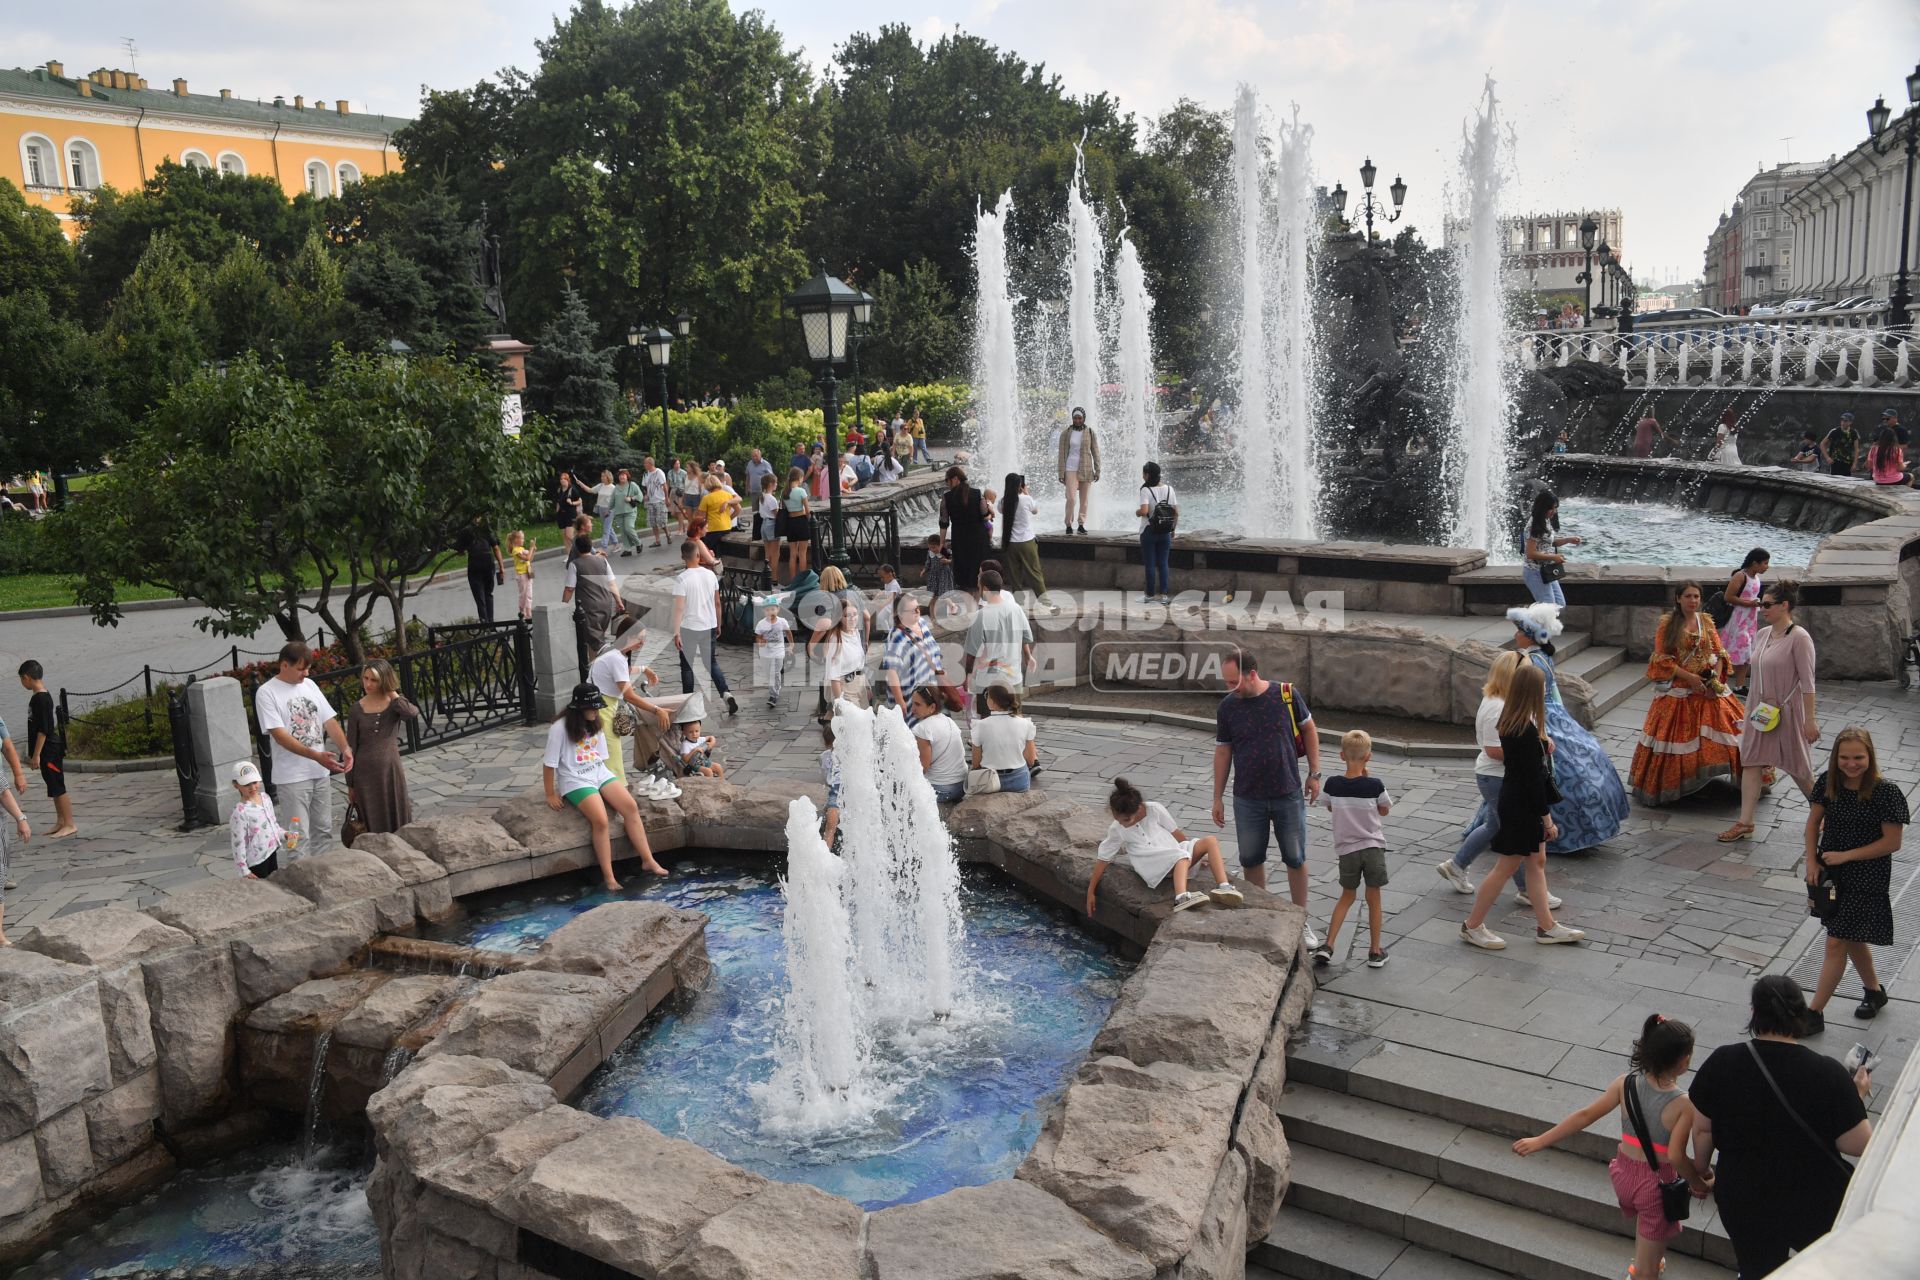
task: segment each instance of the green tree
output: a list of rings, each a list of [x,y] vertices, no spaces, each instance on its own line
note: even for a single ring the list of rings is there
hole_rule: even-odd
[[[44,292],[30,289],[0,295],[0,350],[8,354],[0,363],[0,474],[13,474],[31,469],[63,471],[94,468],[111,444],[98,430],[99,422],[115,420],[108,410],[97,343],[77,322],[54,313]]]
[[[345,299],[354,309],[347,321],[352,348],[383,351],[394,338],[423,353],[451,354],[468,360],[493,328],[474,272],[480,245],[480,230],[445,189],[432,182],[405,183],[400,176],[360,185],[381,187],[377,196],[361,204],[336,233],[345,235],[346,261],[341,281]]]
[[[552,421],[548,443],[550,464],[593,473],[602,467],[620,465],[626,453],[617,414],[618,386],[614,376],[614,350],[598,346],[593,322],[580,295],[569,287],[564,293],[560,312],[547,324],[528,359],[528,389],[531,406]]]
[[[32,291],[45,298],[49,311],[58,317],[71,314],[77,295],[77,269],[73,250],[62,231],[56,216],[43,206],[29,204],[13,182],[0,177],[0,299]]]
[[[167,396],[173,387],[194,377],[214,355],[214,318],[205,296],[201,269],[182,252],[169,235],[161,233],[150,241],[115,300],[98,337],[101,366],[107,377],[113,414],[98,423],[102,452],[112,452],[131,433],[133,423]]]
[[[923,259],[908,263],[899,276],[883,271],[875,278],[872,291],[876,301],[872,334],[862,346],[862,358],[873,383],[928,383],[950,376],[960,369],[966,358],[965,339],[953,294],[931,263]]]
[[[120,583],[161,585],[212,610],[198,625],[219,635],[250,635],[270,621],[291,638],[304,633],[303,612],[315,613],[361,659],[360,634],[383,602],[400,627],[411,580],[458,543],[475,515],[503,521],[528,517],[539,501],[541,470],[537,432],[512,440],[500,431],[500,389],[494,375],[469,363],[434,357],[408,359],[340,352],[313,388],[249,355],[185,382],[149,415],[125,456],[54,525],[69,560],[85,567],[78,596],[101,626],[117,621]],[[300,595],[317,575],[317,597]]]

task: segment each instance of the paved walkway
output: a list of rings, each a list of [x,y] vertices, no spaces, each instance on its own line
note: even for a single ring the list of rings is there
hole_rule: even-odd
[[[1717,789],[1667,809],[1635,808],[1623,834],[1591,854],[1550,860],[1551,883],[1567,904],[1560,917],[1589,932],[1584,948],[1526,947],[1530,917],[1503,905],[1490,924],[1516,943],[1504,954],[1461,946],[1456,931],[1472,900],[1445,889],[1431,866],[1454,847],[1478,797],[1465,760],[1404,757],[1381,750],[1374,763],[1397,801],[1386,823],[1392,884],[1383,894],[1393,963],[1379,972],[1341,958],[1324,982],[1332,993],[1416,1009],[1465,1008],[1504,1026],[1520,1015],[1587,1049],[1611,1052],[1648,1011],[1691,1017],[1721,1039],[1738,1031],[1749,981],[1757,971],[1788,969],[1812,941],[1797,864],[1806,805],[1792,790],[1762,803],[1756,840],[1726,847],[1713,839],[1733,813],[1733,791]],[[208,875],[233,874],[225,829],[181,832],[174,776],[162,773],[73,776],[79,837],[16,848],[6,922],[10,931],[65,913],[108,903],[146,904]],[[1115,774],[1126,774],[1167,805],[1191,832],[1209,832],[1211,739],[1205,730],[1046,717],[1041,722],[1042,785],[1098,807]],[[421,753],[406,761],[416,812],[490,808],[536,784],[544,727],[500,729]],[[748,678],[746,651],[725,648],[722,661],[745,694],[739,718],[709,720],[731,778],[747,784],[764,777],[815,778],[820,747],[811,687],[789,687],[779,711],[769,713]],[[1875,684],[1830,684],[1821,690],[1822,725],[1864,724],[1874,732],[1886,774],[1912,793],[1920,777],[1920,695]],[[1906,926],[1884,969],[1895,1003],[1870,1027],[1846,1016],[1858,998],[1858,980],[1843,981],[1826,1047],[1839,1054],[1857,1037],[1883,1053],[1889,1082],[1920,1028],[1920,965],[1905,961]],[[1311,817],[1312,916],[1323,930],[1337,892],[1325,814]],[[1651,692],[1647,689],[1603,719],[1598,733],[1623,772]],[[36,789],[25,802],[36,827],[48,823],[51,806]],[[1332,999],[1318,1016],[1351,1021],[1357,1015]],[[1911,850],[1896,862],[1896,889],[1912,874]],[[1593,1075],[1600,1065],[1583,1060],[1569,1067]],[[1579,1021],[1605,1028],[1598,1038]]]

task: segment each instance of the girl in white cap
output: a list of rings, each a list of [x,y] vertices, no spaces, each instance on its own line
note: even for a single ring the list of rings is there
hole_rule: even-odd
[[[230,817],[231,846],[239,875],[244,878],[268,879],[277,869],[277,853],[285,842],[285,834],[277,820],[271,799],[265,794],[259,769],[252,761],[243,761],[234,766],[231,780],[240,797]]]

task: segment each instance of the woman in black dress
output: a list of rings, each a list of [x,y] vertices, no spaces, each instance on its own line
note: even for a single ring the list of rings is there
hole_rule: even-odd
[[[575,481],[570,471],[562,470],[559,474],[554,501],[554,516],[556,527],[564,531],[571,530],[576,520],[583,514],[586,492]]]
[[[1539,667],[1525,662],[1515,670],[1498,724],[1504,771],[1496,809],[1500,826],[1489,847],[1499,856],[1496,868],[1481,882],[1472,911],[1461,929],[1462,940],[1487,950],[1504,949],[1507,943],[1484,924],[1503,888],[1517,870],[1525,870],[1526,900],[1536,919],[1536,943],[1577,943],[1584,939],[1584,932],[1557,923],[1551,914],[1546,877],[1546,843],[1559,834],[1550,812],[1554,798],[1546,759],[1552,743],[1541,734],[1546,721],[1545,676]]]
[[[953,465],[945,472],[948,489],[942,500],[939,522],[940,529],[950,540],[955,586],[971,593],[976,590],[979,568],[991,549],[987,513],[981,493],[970,485],[963,469]]]
[[[1906,799],[1897,785],[1880,777],[1873,740],[1865,729],[1855,726],[1843,729],[1834,741],[1827,770],[1814,781],[1805,836],[1807,882],[1819,893],[1823,880],[1832,886],[1837,904],[1824,922],[1827,933],[1823,963],[1815,994],[1809,1005],[1812,1035],[1825,1030],[1824,1010],[1850,960],[1861,978],[1865,992],[1854,1017],[1871,1020],[1888,1001],[1885,985],[1876,974],[1870,946],[1888,946],[1895,942],[1890,894],[1893,854],[1899,850],[1910,815]]]

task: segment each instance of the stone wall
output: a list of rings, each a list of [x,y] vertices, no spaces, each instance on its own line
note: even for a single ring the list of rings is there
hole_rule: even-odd
[[[1273,1107],[1284,1081],[1286,1039],[1302,1020],[1314,986],[1298,955],[1303,913],[1253,888],[1247,910],[1171,913],[1166,886],[1154,892],[1125,874],[1105,878],[1094,925],[1144,955],[1080,1072],[1050,1112],[1041,1138],[1014,1178],[868,1214],[849,1202],[804,1185],[771,1182],[631,1118],[599,1118],[574,1110],[525,1042],[542,1037],[532,1020],[501,1028],[490,1042],[446,1032],[368,1105],[379,1157],[369,1195],[382,1238],[388,1276],[401,1279],[535,1280],[602,1270],[676,1280],[715,1278],[1121,1278],[1244,1276],[1246,1244],[1268,1232],[1288,1184],[1289,1156]],[[991,862],[1068,908],[1081,905],[1104,820],[1065,798],[1037,792],[970,798],[950,816],[963,856]],[[655,849],[681,844],[776,849],[790,796],[814,788],[754,787],[694,778],[677,803],[642,802]],[[561,816],[524,836],[534,847],[573,837]],[[525,824],[536,816],[514,802],[500,816]]]

